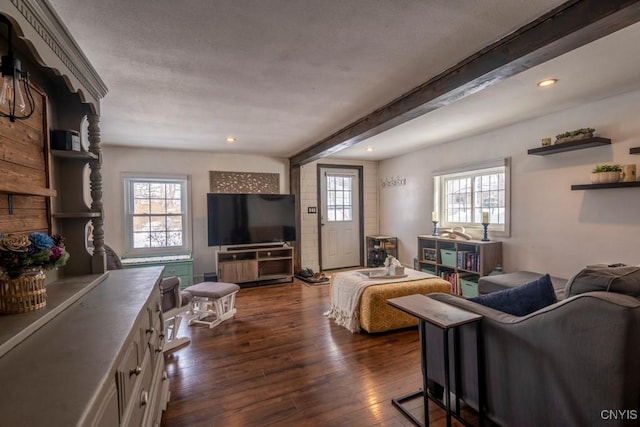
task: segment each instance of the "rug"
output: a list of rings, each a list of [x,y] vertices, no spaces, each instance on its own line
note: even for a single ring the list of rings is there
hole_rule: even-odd
[[[329,284],[330,278],[331,277],[326,277],[322,279],[314,279],[311,277],[306,277],[298,275],[295,275],[296,278],[306,283],[306,284],[315,285],[324,285]]]

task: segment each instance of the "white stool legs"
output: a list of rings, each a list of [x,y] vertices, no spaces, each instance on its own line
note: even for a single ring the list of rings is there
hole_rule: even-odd
[[[189,326],[196,323],[209,325],[209,328],[213,328],[224,321],[232,318],[236,312],[235,301],[237,291],[215,299],[208,297],[194,296],[191,302],[191,310],[193,314],[189,320]],[[213,320],[202,320],[212,316]]]

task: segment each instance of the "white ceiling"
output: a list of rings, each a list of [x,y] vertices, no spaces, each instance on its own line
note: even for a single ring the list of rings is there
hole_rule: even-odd
[[[499,39],[563,2],[558,0],[485,0],[481,2],[422,0],[192,0],[180,2],[168,0],[49,0],[110,90],[101,104],[101,132],[103,145],[170,148],[289,157],[387,103],[487,45]],[[534,116],[640,86],[637,76],[640,56],[640,28],[636,25],[516,76],[476,94],[407,123],[339,153],[337,157],[369,159],[387,158],[428,145],[468,136]],[[560,79],[560,84],[542,93],[534,83],[548,75]],[[238,138],[234,144],[224,143],[227,135]],[[374,147],[372,154],[364,151],[366,144]]]

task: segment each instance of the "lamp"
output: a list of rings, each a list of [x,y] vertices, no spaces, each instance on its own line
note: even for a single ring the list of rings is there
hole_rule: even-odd
[[[0,117],[8,117],[11,122],[18,120],[23,120],[28,118],[34,113],[34,102],[29,85],[29,74],[21,70],[21,61],[13,56],[12,35],[13,31],[13,27],[10,21],[4,15],[0,15],[0,21],[6,24],[8,28],[8,50],[7,55],[3,55],[0,67],[0,71],[2,75],[2,85],[0,91]]]

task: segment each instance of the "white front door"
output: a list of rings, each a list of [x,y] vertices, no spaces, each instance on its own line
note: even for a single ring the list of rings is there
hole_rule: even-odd
[[[331,269],[360,266],[360,198],[358,170],[343,168],[330,168],[320,167],[321,195],[320,230],[321,236],[321,269]]]

